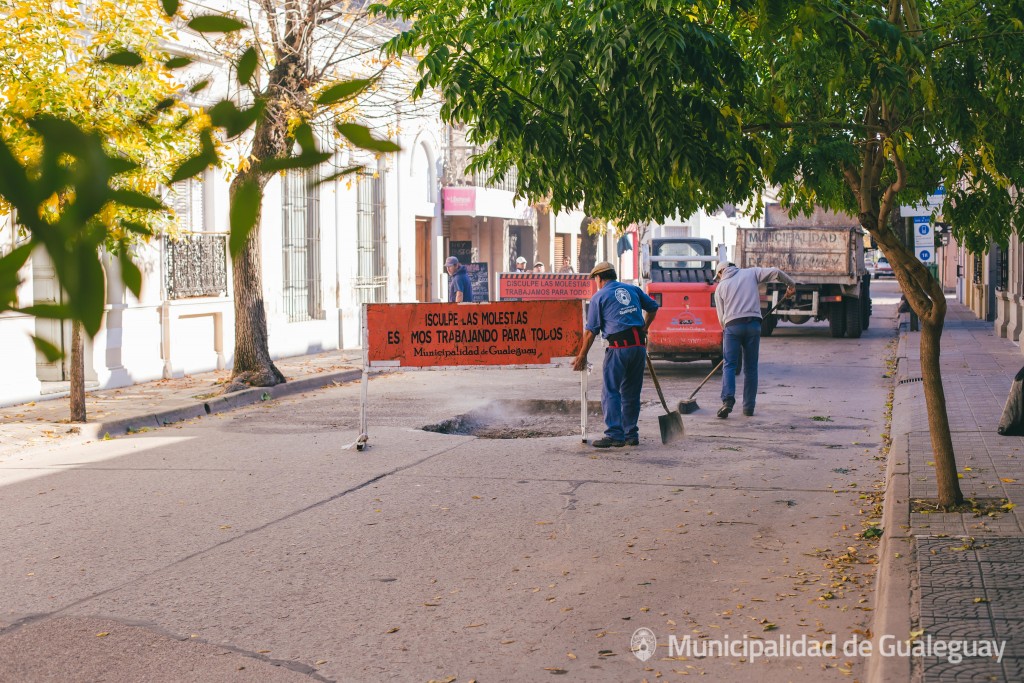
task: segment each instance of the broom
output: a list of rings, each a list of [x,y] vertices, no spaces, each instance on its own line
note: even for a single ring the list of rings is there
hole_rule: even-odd
[[[695,397],[699,391],[724,364],[724,357],[697,387],[687,399],[679,402],[678,407],[678,412],[683,415],[687,414],[691,414],[699,410],[699,406],[696,402]],[[767,315],[772,315],[787,297],[782,297],[768,313]]]

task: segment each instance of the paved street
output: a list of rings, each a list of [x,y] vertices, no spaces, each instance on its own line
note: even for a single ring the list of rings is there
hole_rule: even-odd
[[[761,392],[756,416],[716,420],[717,381],[697,395],[702,411],[686,417],[687,439],[667,447],[658,441],[657,397],[647,381],[639,447],[596,451],[574,435],[579,408],[564,415],[564,436],[495,440],[420,430],[490,404],[496,429],[530,423],[506,414],[532,400],[579,400],[578,377],[566,368],[394,373],[370,382],[370,449],[344,449],[357,435],[359,384],[354,382],[118,438],[18,451],[0,461],[0,581],[4,587],[0,616],[0,681],[137,680],[537,681],[559,674],[580,681],[668,680],[705,674],[713,681],[864,680],[866,660],[855,656],[744,658],[699,655],[708,642],[848,641],[865,637],[873,616],[876,541],[859,537],[868,524],[880,522],[886,404],[894,383],[896,285],[875,282],[872,326],[859,341],[831,339],[826,324],[782,325],[762,345]],[[707,363],[656,366],[672,404],[688,395],[710,368]],[[659,648],[646,663],[633,656],[629,639],[641,626],[655,632]],[[534,419],[548,428],[560,418],[544,408]],[[591,378],[591,400],[599,398],[599,373]],[[692,650],[669,653],[669,637]]]

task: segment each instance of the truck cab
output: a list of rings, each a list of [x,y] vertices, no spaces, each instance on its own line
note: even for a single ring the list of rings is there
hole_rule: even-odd
[[[710,240],[694,238],[664,238],[652,240],[644,249],[643,268],[646,283],[645,290],[661,307],[648,332],[647,350],[651,359],[658,360],[683,361],[710,360],[716,365],[721,358],[723,333],[714,303],[714,268],[719,259],[724,257],[713,252]]]

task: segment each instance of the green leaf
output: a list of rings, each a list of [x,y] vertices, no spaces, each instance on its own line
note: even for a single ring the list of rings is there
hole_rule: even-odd
[[[362,90],[372,83],[372,79],[354,79],[349,81],[338,83],[328,88],[317,97],[317,103],[323,105],[329,105],[350,97]]]
[[[173,17],[177,13],[179,6],[179,0],[161,0],[162,5],[165,12],[168,17]]]
[[[337,130],[345,137],[356,146],[361,148],[383,153],[400,151],[401,147],[397,144],[393,142],[385,140],[380,140],[373,138],[368,128],[358,124],[346,123],[337,125]]]
[[[290,157],[274,158],[263,161],[260,166],[261,170],[267,172],[274,172],[290,170],[302,168],[313,168],[329,160],[333,155],[328,152],[312,152]]]
[[[20,313],[46,319],[67,319],[71,317],[72,313],[71,309],[66,305],[47,304],[37,304],[17,309]]]
[[[166,210],[166,208],[160,201],[153,197],[136,191],[126,190],[116,190],[110,193],[113,200],[123,205],[134,208],[157,211]]]
[[[316,185],[322,185],[352,174],[357,172],[364,168],[362,165],[354,165],[341,170],[329,176],[322,178],[317,181]]]
[[[250,128],[264,112],[266,106],[265,100],[259,99],[250,109],[240,110],[231,102],[227,100],[220,101],[208,111],[211,121],[215,125],[224,129],[229,138],[236,137]]]
[[[234,18],[223,15],[201,15],[194,18],[188,22],[187,26],[191,29],[201,33],[227,33],[236,31],[246,28],[246,24]]]
[[[39,337],[33,335],[31,338],[35,346],[46,358],[48,362],[52,363],[64,357],[64,354],[61,350],[51,343]]]
[[[262,192],[256,181],[249,180],[239,185],[232,198],[230,209],[230,227],[229,248],[232,258],[243,252],[249,236],[255,226],[259,217]]]
[[[164,64],[165,67],[172,70],[182,68],[191,64],[193,60],[189,58],[179,56],[167,60]]]
[[[249,47],[243,53],[238,60],[237,71],[237,78],[239,83],[244,84],[248,84],[252,78],[258,65],[258,56],[255,48]]]
[[[125,284],[128,288],[137,298],[140,296],[142,284],[142,274],[137,265],[133,262],[127,249],[121,249],[118,254],[121,267],[122,278]]]
[[[189,92],[195,94],[203,90],[208,87],[210,82],[208,79],[203,79],[205,80],[200,81],[194,85],[189,88]]]
[[[131,67],[138,66],[144,63],[143,58],[138,54],[128,50],[114,53],[101,60],[101,63],[111,64],[111,65]]]
[[[69,297],[70,317],[81,322],[84,330],[90,337],[94,337],[99,330],[102,323],[105,301],[105,275],[96,249],[83,247],[77,251],[76,277],[66,285]],[[66,281],[61,277],[62,284]]]
[[[6,310],[18,301],[17,290],[21,283],[21,278],[19,274],[20,269],[24,266],[36,245],[30,242],[19,247],[0,259],[0,311]]]
[[[211,154],[207,149],[195,156],[188,159],[180,164],[171,176],[169,180],[170,184],[193,177],[201,173],[207,168],[216,164],[217,160],[216,156]]]

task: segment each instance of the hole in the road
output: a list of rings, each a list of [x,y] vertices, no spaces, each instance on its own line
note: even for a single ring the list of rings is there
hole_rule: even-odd
[[[473,436],[492,439],[541,438],[545,437],[568,436],[580,433],[580,401],[539,400],[497,400],[488,403],[480,408],[421,428],[425,431],[447,434]],[[588,422],[595,426],[603,425],[600,401],[588,401]]]

